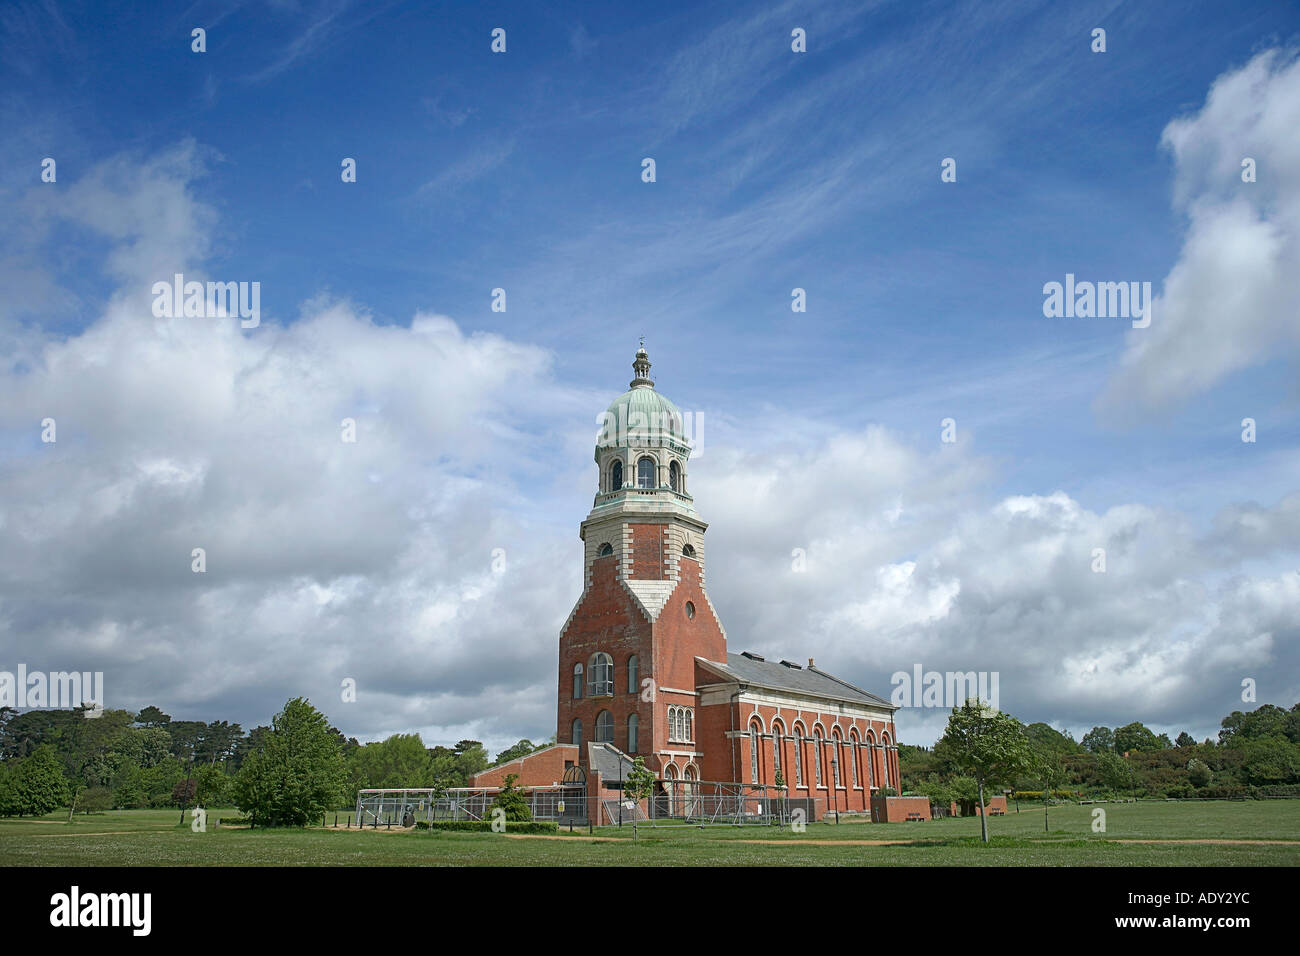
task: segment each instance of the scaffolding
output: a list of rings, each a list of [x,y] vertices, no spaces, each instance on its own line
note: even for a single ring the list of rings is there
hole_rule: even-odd
[[[493,805],[500,787],[438,789],[426,788],[365,789],[359,791],[353,820],[354,826],[412,826],[416,821],[461,820],[479,821],[490,820]],[[526,792],[533,820],[586,824],[586,791],[583,785],[557,785],[530,789]]]
[[[647,802],[648,810],[625,797],[601,800],[601,825],[617,825],[635,822],[651,826],[768,825],[784,826],[796,821],[811,822],[815,819],[815,799],[788,798],[787,791],[771,786],[714,781],[697,781],[681,779],[661,779]]]

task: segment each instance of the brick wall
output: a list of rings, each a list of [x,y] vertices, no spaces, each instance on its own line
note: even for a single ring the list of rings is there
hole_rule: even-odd
[[[507,774],[514,773],[520,775],[515,785],[519,787],[549,786],[562,782],[565,769],[578,762],[578,748],[570,744],[558,744],[471,776],[467,786],[476,787],[503,787]]]

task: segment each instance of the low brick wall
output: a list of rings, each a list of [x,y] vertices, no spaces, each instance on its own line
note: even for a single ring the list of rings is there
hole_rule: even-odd
[[[871,802],[871,818],[873,822],[905,822],[909,820],[930,820],[931,816],[929,798],[924,796],[900,796],[886,797],[874,796]]]

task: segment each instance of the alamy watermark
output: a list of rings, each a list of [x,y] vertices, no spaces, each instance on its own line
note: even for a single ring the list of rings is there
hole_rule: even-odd
[[[75,709],[87,704],[92,705],[85,713],[86,718],[97,718],[103,715],[103,672],[56,672],[28,671],[26,664],[19,664],[16,672],[0,671],[0,707],[50,709]]]
[[[601,447],[632,444],[651,447],[685,446],[696,459],[701,456],[703,448],[704,412],[672,414],[666,411],[651,415],[641,411],[629,411],[629,404],[624,402],[617,405],[617,413],[611,410],[597,416],[596,422],[600,428],[596,443]]]
[[[1151,282],[1106,282],[1076,281],[1073,273],[1067,273],[1064,284],[1053,281],[1043,285],[1043,313],[1046,318],[1131,318],[1133,328],[1147,328],[1151,321],[1152,295]]]
[[[176,273],[171,283],[160,281],[153,284],[151,291],[155,298],[152,306],[153,316],[161,318],[195,317],[220,318],[240,316],[242,328],[256,328],[260,323],[260,281],[212,282],[185,281],[182,273]]]
[[[898,671],[891,676],[891,702],[897,707],[936,708],[951,709],[965,704],[969,699],[976,698],[985,703],[996,713],[999,709],[999,672],[949,672],[923,671],[922,664],[916,663],[912,672]]]

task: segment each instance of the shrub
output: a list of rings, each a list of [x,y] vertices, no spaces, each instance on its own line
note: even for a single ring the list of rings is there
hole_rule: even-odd
[[[492,832],[492,825],[490,821],[466,820],[446,820],[429,822],[428,829],[439,831],[474,832]],[[506,821],[507,832],[520,833],[558,833],[558,827],[554,821],[528,821],[514,822]]]
[[[414,826],[415,830],[426,830],[430,829],[430,823],[426,820],[416,820]]]
[[[493,802],[493,807],[503,809],[507,822],[526,822],[532,820],[531,811],[528,799],[525,793],[513,786],[519,775],[512,773],[505,776],[504,786],[499,792]]]

